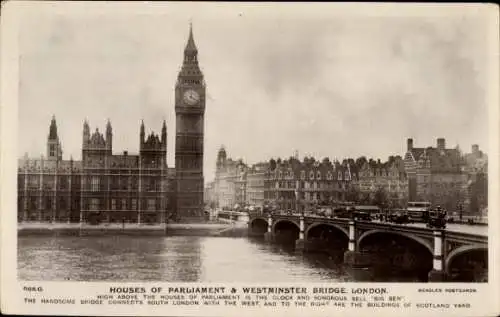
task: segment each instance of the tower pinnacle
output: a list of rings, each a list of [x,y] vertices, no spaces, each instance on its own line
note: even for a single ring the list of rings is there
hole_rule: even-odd
[[[54,140],[58,139],[57,131],[57,127],[56,122],[55,115],[53,115],[51,121],[50,127],[49,130],[49,134],[48,139]]]
[[[186,53],[191,52],[196,53],[197,51],[196,45],[195,44],[193,35],[192,22],[190,21],[189,35],[188,40],[186,45],[185,50]]]

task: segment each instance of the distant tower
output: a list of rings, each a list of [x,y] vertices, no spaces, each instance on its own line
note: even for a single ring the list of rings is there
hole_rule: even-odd
[[[145,138],[145,133],[144,122],[141,122],[140,131],[140,155],[141,163],[143,168],[150,168],[167,167],[166,162],[167,151],[166,142],[166,124],[164,121],[162,128],[162,133],[161,137],[153,132]]]
[[[166,122],[167,121],[163,120],[162,130],[161,133],[161,137],[162,149],[167,150],[167,131]]]
[[[110,122],[109,119],[108,119],[106,127],[106,148],[109,155],[113,154],[112,153],[112,138],[113,136],[112,131],[112,127]]]
[[[82,140],[82,164],[86,167],[90,166],[104,168],[106,163],[106,157],[112,155],[112,130],[111,125],[109,121],[107,122],[105,135],[99,132],[99,128],[96,128],[95,132],[91,134],[89,125],[86,120],[83,125]]]
[[[90,129],[87,120],[84,121],[83,129],[83,133],[82,148],[86,148],[89,144],[90,140]]]
[[[176,130],[175,163],[177,182],[177,213],[180,218],[185,220],[192,219],[198,222],[203,217],[204,189],[203,164],[204,134],[204,118],[206,89],[203,75],[198,64],[198,53],[193,36],[192,26],[190,26],[188,41],[184,50],[184,58],[182,68],[178,75],[175,91]]]
[[[224,168],[226,163],[227,155],[226,151],[223,145],[221,147],[218,152],[216,164],[216,170],[218,171]]]
[[[58,136],[57,130],[57,126],[55,116],[53,116],[50,125],[49,129],[49,133],[47,141],[47,159],[50,160],[62,160],[62,149]]]
[[[140,150],[141,150],[145,141],[145,132],[144,123],[145,122],[141,121],[140,132]]]

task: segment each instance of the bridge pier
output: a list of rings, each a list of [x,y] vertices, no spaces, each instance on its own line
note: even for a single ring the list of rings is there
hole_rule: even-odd
[[[299,234],[299,239],[295,241],[295,252],[301,253],[305,251],[306,246],[304,234],[305,227],[304,216],[302,215],[300,216],[299,229],[300,229]]]
[[[348,250],[344,254],[344,263],[349,266],[353,268],[357,268],[366,267],[371,265],[371,258],[370,254],[361,252],[357,250],[356,251],[355,221],[351,220],[349,223],[349,239]]]
[[[434,233],[433,268],[428,275],[428,282],[441,282],[446,280],[446,273],[444,269],[443,245],[443,230],[435,230]]]
[[[274,236],[272,232],[272,223],[273,219],[272,219],[271,215],[268,215],[268,224],[267,231],[264,235],[265,241],[271,243],[275,241]]]

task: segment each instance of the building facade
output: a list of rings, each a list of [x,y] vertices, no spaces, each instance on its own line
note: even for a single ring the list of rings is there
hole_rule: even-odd
[[[227,157],[226,149],[222,146],[218,153],[216,165],[215,182],[215,198],[217,207],[222,208],[233,208],[237,205],[245,205],[246,187],[246,175],[247,167],[242,160],[234,160]]]
[[[480,150],[478,145],[472,145],[472,152],[464,155],[465,165],[465,169],[467,176],[467,187],[470,203],[468,212],[473,215],[487,216],[488,196],[488,156]]]
[[[460,209],[468,209],[470,202],[468,195],[467,184],[467,174],[464,168],[464,161],[458,148],[446,148],[445,139],[438,137],[436,147],[418,148],[414,147],[412,138],[407,140],[407,151],[404,158],[405,162],[405,169],[408,176],[408,189],[410,201],[428,201],[433,205],[439,205],[450,211],[456,211]]]
[[[400,156],[392,157],[387,161],[383,163],[379,161],[366,161],[358,168],[354,179],[353,184],[358,190],[362,197],[359,202],[371,204],[377,203],[377,199],[382,199],[388,206],[395,207],[404,207],[408,199],[408,182],[404,166],[404,161]],[[382,191],[385,198],[376,197],[377,191]]]
[[[18,160],[18,177],[17,181],[18,191],[18,199],[17,203],[18,213],[18,221],[57,222],[80,222],[80,217],[82,166],[81,161],[65,160],[62,159],[62,150],[57,131],[57,127],[55,117],[53,117],[50,124],[49,133],[47,140],[47,146],[46,155],[39,158],[29,158],[27,154],[22,158]]]
[[[203,208],[204,202],[203,154],[204,142],[204,117],[206,94],[204,78],[198,63],[198,52],[191,27],[185,48],[182,68],[178,75],[175,91],[176,133],[175,156],[176,169],[168,168],[166,161],[167,146],[166,135],[166,123],[163,124],[161,136],[153,133],[146,136],[143,123],[140,129],[140,154],[132,155],[125,151],[120,156],[112,153],[113,130],[109,121],[103,134],[97,129],[92,134],[87,121],[83,124],[82,161],[63,160],[61,144],[58,137],[56,123],[53,117],[49,131],[46,157],[31,159],[26,156],[19,160],[18,179],[18,218],[22,221],[34,220],[41,221],[70,221],[93,222],[106,221],[113,222],[122,221],[142,223],[147,222],[163,222],[171,218],[177,221],[202,220],[204,216]]]
[[[81,207],[83,222],[95,221],[116,222],[124,221],[138,223],[165,223],[167,198],[167,165],[166,161],[167,145],[166,123],[163,122],[161,137],[153,133],[146,137],[143,122],[140,127],[140,143],[138,155],[132,155],[125,151],[117,156],[112,153],[112,144],[113,134],[111,124],[108,120],[105,136],[97,129],[91,135],[89,125],[85,121],[83,129]]]
[[[253,165],[247,170],[246,179],[246,194],[245,201],[247,205],[262,208],[265,202],[265,184],[267,172],[269,168],[269,163],[258,163]]]
[[[352,180],[351,170],[349,164],[341,164],[337,162],[333,163],[326,159],[321,162],[317,161],[313,158],[306,158],[302,161],[292,156],[290,159],[282,161],[280,160],[270,162],[270,166],[266,175],[264,196],[266,204],[273,204],[280,210],[290,210],[294,211],[300,208],[305,209],[311,208],[316,205],[329,204],[335,201],[341,201],[345,200],[345,194]]]
[[[204,200],[205,206],[215,206],[216,202],[215,197],[215,181],[211,181],[213,182],[210,182],[205,185]]]
[[[146,138],[144,132],[144,124],[140,128],[140,151],[138,155],[130,155],[126,151],[119,155],[112,154],[112,144],[113,134],[111,124],[108,120],[104,136],[97,128],[91,135],[89,124],[85,122],[83,128],[82,161],[63,160],[61,146],[58,139],[55,118],[51,122],[47,146],[47,157],[34,160],[26,156],[19,161],[18,182],[18,216],[20,221],[85,222],[95,223],[104,222],[163,223],[166,219],[168,197],[170,196],[168,170],[166,162],[167,147],[166,140],[166,122],[163,123],[161,137],[152,133]]]
[[[204,118],[206,95],[206,89],[203,75],[198,64],[198,51],[195,44],[191,26],[188,40],[184,52],[184,58],[182,68],[178,75],[175,92],[176,133],[175,160],[177,183],[177,213],[180,218],[186,220],[201,220],[204,216],[204,201],[203,197],[204,191],[203,162],[204,136]]]

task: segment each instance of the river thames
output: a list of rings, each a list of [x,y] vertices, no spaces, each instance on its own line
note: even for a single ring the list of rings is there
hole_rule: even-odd
[[[167,237],[101,236],[80,237],[61,236],[20,236],[18,240],[18,278],[22,280],[55,281],[121,281],[125,282],[146,281],[181,282],[333,282],[353,282],[357,280],[342,266],[342,261],[334,260],[326,255],[317,254],[296,255],[292,249],[277,245],[268,244],[261,240],[246,238],[202,237],[175,236]],[[385,275],[378,278],[374,276],[374,281],[411,281],[406,277],[389,276]]]

